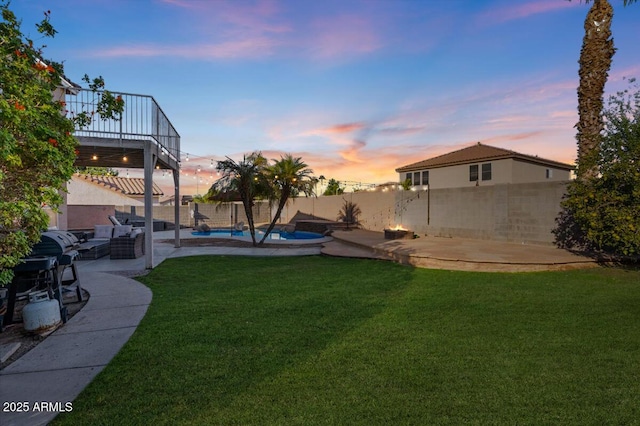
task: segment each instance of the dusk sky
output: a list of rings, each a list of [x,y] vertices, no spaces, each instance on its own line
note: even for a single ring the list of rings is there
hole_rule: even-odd
[[[283,152],[302,157],[317,176],[364,183],[397,181],[396,168],[479,142],[573,164],[576,157],[575,127],[577,115],[578,60],[584,32],[584,19],[590,6],[575,0],[340,0],[239,1],[195,0],[14,0],[10,7],[23,22],[22,31],[39,41],[34,25],[50,9],[52,23],[60,33],[46,42],[45,58],[64,61],[66,76],[79,84],[84,74],[104,77],[110,90],[151,95],[157,100],[181,136],[184,194],[194,193],[193,166],[202,167],[200,193],[215,177],[209,164],[228,156],[237,160],[250,151],[261,150],[267,158],[279,158]],[[640,3],[624,7],[621,0],[610,0],[615,10],[612,27],[616,50],[606,92],[612,93],[627,86],[622,77],[640,77]],[[165,188],[173,186],[170,177],[155,176],[156,182]]]

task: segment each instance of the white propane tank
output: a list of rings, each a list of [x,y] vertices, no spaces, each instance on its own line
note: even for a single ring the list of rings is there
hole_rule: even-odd
[[[24,330],[32,332],[42,332],[58,326],[61,322],[60,309],[58,300],[50,300],[47,291],[33,292],[29,296],[29,303],[24,306],[22,313],[24,325]]]

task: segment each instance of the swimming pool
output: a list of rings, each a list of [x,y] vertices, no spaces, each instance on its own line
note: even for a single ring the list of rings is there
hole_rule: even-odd
[[[288,232],[284,231],[273,230],[268,236],[267,240],[310,240],[324,238],[324,236],[320,234],[311,232],[301,231]],[[191,232],[192,235],[197,236],[222,237],[249,237],[251,236],[249,231],[241,231],[225,229],[213,229],[209,231],[195,231]],[[256,239],[262,239],[264,232],[257,230],[256,233]]]

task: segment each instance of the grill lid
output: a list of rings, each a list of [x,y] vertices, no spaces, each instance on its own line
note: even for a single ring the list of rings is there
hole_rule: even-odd
[[[59,231],[54,231],[42,232],[40,242],[33,246],[31,255],[34,256],[43,256],[41,255],[55,256],[60,260],[61,256],[66,252],[75,248],[78,246],[78,240],[72,233],[65,231]]]

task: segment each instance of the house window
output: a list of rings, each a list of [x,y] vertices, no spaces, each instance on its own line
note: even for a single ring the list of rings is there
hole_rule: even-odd
[[[473,182],[478,181],[478,165],[471,165],[469,168],[469,181]]]
[[[412,184],[412,173],[408,173],[407,172],[405,181],[408,181],[411,186]]]
[[[420,172],[414,172],[413,179],[413,185],[419,185],[420,183]]]
[[[551,179],[553,176],[553,170],[547,168],[546,171],[546,179]]]
[[[485,163],[487,164],[482,164],[482,180],[484,181],[493,179],[492,178],[492,170],[491,163]]]
[[[429,185],[429,171],[423,171],[422,174],[422,185],[425,186]]]

